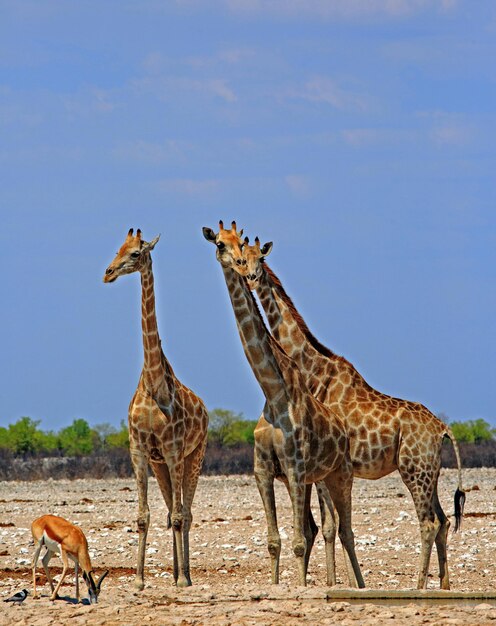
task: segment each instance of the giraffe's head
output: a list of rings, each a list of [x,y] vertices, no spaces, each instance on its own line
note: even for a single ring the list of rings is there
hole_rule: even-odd
[[[232,268],[237,270],[240,274],[245,275],[246,271],[246,262],[243,257],[242,250],[244,243],[242,236],[243,231],[237,231],[235,222],[233,221],[230,230],[224,229],[223,222],[219,221],[219,231],[216,235],[211,228],[205,227],[202,229],[205,239],[215,245],[217,249],[216,253],[217,259],[223,266]]]
[[[115,281],[119,276],[132,273],[141,270],[144,264],[145,258],[158,242],[160,235],[150,242],[144,241],[141,237],[141,232],[138,228],[136,235],[133,235],[133,229],[130,229],[123,244],[117,253],[115,258],[106,270],[103,280],[106,284]]]
[[[254,245],[250,246],[248,237],[245,237],[243,251],[243,258],[246,264],[245,274],[249,286],[252,290],[256,289],[263,271],[263,263],[265,258],[271,251],[273,246],[272,242],[265,243],[262,247],[260,244],[260,240],[256,236]]]

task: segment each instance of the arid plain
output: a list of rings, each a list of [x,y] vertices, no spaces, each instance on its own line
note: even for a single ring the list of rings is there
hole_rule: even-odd
[[[99,605],[75,604],[73,576],[68,577],[59,600],[50,603],[48,584],[42,587],[42,599],[34,600],[30,594],[23,605],[1,604],[0,625],[112,624],[217,624],[381,624],[496,624],[496,603],[483,598],[467,603],[451,601],[431,603],[405,601],[387,605],[366,601],[328,600],[323,539],[319,532],[310,562],[308,587],[296,587],[296,566],[291,550],[291,508],[284,486],[277,484],[278,519],[283,543],[280,586],[271,585],[265,518],[253,476],[201,477],[193,509],[194,519],[191,535],[191,562],[194,587],[175,589],[172,580],[172,536],[166,528],[166,510],[154,479],[150,479],[151,520],[146,561],[146,584],[144,592],[136,592],[132,583],[137,549],[137,494],[134,480],[91,480],[0,483],[0,600],[24,588],[31,590],[31,561],[34,549],[29,528],[32,519],[49,512],[66,518],[82,527],[88,539],[93,566],[97,573],[110,568],[110,574],[103,584]],[[411,499],[397,474],[378,481],[356,480],[353,494],[354,528],[357,552],[367,589],[399,591],[415,589],[419,551],[419,530]],[[461,533],[450,533],[448,558],[453,591],[493,594],[496,590],[496,469],[465,469],[463,481],[468,493]],[[447,514],[452,515],[456,476],[455,470],[442,470],[439,487],[441,503]],[[337,545],[338,590],[348,588],[341,551]],[[438,589],[437,558],[434,548],[430,570],[429,589]],[[54,558],[51,563],[55,576],[60,573],[60,560]],[[318,507],[314,496],[314,515],[319,522]],[[40,562],[39,583],[45,582]]]

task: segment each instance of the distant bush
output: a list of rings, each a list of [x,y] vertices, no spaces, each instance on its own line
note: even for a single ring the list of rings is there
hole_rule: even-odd
[[[41,457],[34,456],[25,458],[17,457],[7,450],[3,449],[0,452],[0,480],[4,481],[15,480],[43,480],[52,479],[57,480],[61,479],[108,478],[125,478],[133,475],[129,452],[123,449],[108,450],[105,454],[100,453],[84,456],[63,456]]]
[[[129,454],[129,438],[127,425],[123,420],[118,429],[107,423],[92,427],[83,419],[75,419],[71,425],[63,428],[59,432],[43,431],[38,427],[40,422],[27,417],[23,417],[6,427],[0,427],[0,480],[45,480],[49,478],[98,478],[129,477],[133,475]],[[242,414],[218,408],[209,413],[210,419],[207,448],[202,473],[206,475],[223,474],[253,473],[253,448],[255,421],[246,420]],[[465,422],[452,422],[450,425],[458,441],[463,467],[496,467],[496,431],[483,419]],[[442,450],[442,463],[444,467],[457,467],[452,444],[446,440]],[[447,422],[446,416],[440,416]]]
[[[217,442],[208,441],[202,472],[203,475],[236,474],[248,474],[253,472],[253,446],[247,443],[239,443],[235,445],[224,446]]]
[[[129,449],[129,433],[127,423],[122,420],[120,426],[120,430],[113,429],[112,431],[107,433],[104,440],[107,447],[113,449],[111,448],[116,448]]]
[[[209,425],[208,436],[209,442],[219,444],[222,446],[236,446],[247,443],[253,445],[254,441],[254,430],[257,423],[258,422],[244,419],[243,413],[235,413],[229,410],[217,408],[209,412]]]
[[[98,439],[98,433],[90,428],[89,424],[83,419],[75,419],[71,425],[61,430],[58,435],[59,449],[63,451],[66,456],[79,456],[88,455],[94,452]]]
[[[38,427],[40,421],[35,421],[28,417],[22,417],[16,422],[10,425],[6,428],[0,426],[0,449],[8,450],[17,455],[26,455],[38,453],[43,450],[48,451],[53,451],[57,449],[57,440],[55,435],[51,432],[43,432]]]
[[[478,420],[458,421],[450,422],[450,426],[453,433],[458,442],[474,443],[478,444],[484,442],[494,440],[496,433],[496,429],[492,428],[489,423],[482,419],[476,419]]]
[[[460,442],[459,447],[462,467],[467,468],[496,467],[496,439],[488,441],[483,441],[479,443],[472,443]],[[442,450],[441,458],[443,467],[453,468],[457,467],[455,454],[451,442],[445,441]]]

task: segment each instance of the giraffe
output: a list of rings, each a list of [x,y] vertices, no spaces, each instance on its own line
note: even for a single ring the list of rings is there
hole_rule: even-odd
[[[146,542],[150,518],[148,502],[148,464],[152,469],[168,509],[167,526],[173,528],[173,572],[175,584],[182,587],[191,585],[189,558],[189,533],[192,521],[191,508],[205,452],[207,437],[208,413],[202,400],[192,391],[179,381],[163,352],[157,326],[151,252],[159,240],[159,236],[149,242],[143,240],[139,228],[135,234],[131,228],[124,242],[114,259],[107,269],[103,279],[105,283],[114,282],[119,276],[136,272],[141,273],[142,301],[142,329],[144,353],[144,364],[137,388],[129,406],[129,434],[131,459],[137,482],[139,509],[137,522],[139,535],[138,558],[135,586],[141,591],[144,587],[144,563]]]
[[[254,298],[243,276],[232,269],[234,265],[242,268],[241,240],[234,221],[231,230],[224,229],[221,221],[218,234],[206,226],[203,230],[204,237],[217,247],[216,256],[222,268],[245,355],[265,396],[264,414],[274,430],[273,458],[255,457],[255,476],[266,514],[268,529],[268,547],[271,558],[272,580],[279,565],[280,539],[278,530],[273,482],[276,472],[286,480],[293,508],[293,551],[297,560],[300,585],[306,585],[306,569],[305,504],[308,492],[306,485],[323,480],[331,496],[339,516],[339,535],[348,556],[349,575],[360,588],[364,585],[354,547],[354,540],[351,524],[351,494],[353,475],[348,442],[343,423],[330,408],[317,401],[308,390],[296,364],[282,349],[267,329]]]
[[[297,363],[308,389],[316,398],[335,411],[344,422],[349,439],[354,476],[367,479],[378,479],[397,470],[412,496],[420,526],[421,548],[420,564],[417,584],[419,589],[426,588],[430,558],[434,542],[437,548],[441,589],[450,589],[447,559],[447,538],[450,522],[441,507],[437,491],[441,462],[441,448],[444,436],[451,440],[456,455],[458,470],[458,486],[454,496],[455,519],[455,532],[460,528],[465,497],[462,485],[461,464],[458,446],[451,429],[421,404],[388,396],[371,387],[349,361],[323,346],[313,335],[275,274],[265,261],[273,246],[272,241],[261,246],[257,237],[254,246],[250,246],[245,238],[243,271],[251,289],[256,289],[273,335],[287,354]],[[330,529],[326,538],[333,542],[335,533]],[[322,485],[318,485],[319,499],[324,497]],[[334,519],[330,516],[327,523],[332,526]]]

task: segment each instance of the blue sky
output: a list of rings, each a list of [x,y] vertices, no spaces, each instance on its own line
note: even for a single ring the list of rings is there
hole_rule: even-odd
[[[5,425],[25,415],[41,420],[42,427],[57,429],[79,418],[118,425],[126,416],[142,365],[139,276],[132,275],[105,286],[101,277],[130,227],[141,228],[146,239],[162,234],[153,254],[159,327],[164,350],[181,380],[202,396],[209,408],[224,407],[257,419],[263,405],[262,395],[244,357],[215,251],[202,237],[201,227],[234,220],[251,236],[275,242],[270,262],[317,338],[352,361],[368,382],[383,392],[421,402],[452,419],[485,419],[496,426],[495,373],[496,315],[495,264],[496,3],[458,0],[210,0],[80,2],[4,0],[0,2],[0,208],[2,216],[3,302],[0,312],[2,380],[0,395],[0,423]]]

